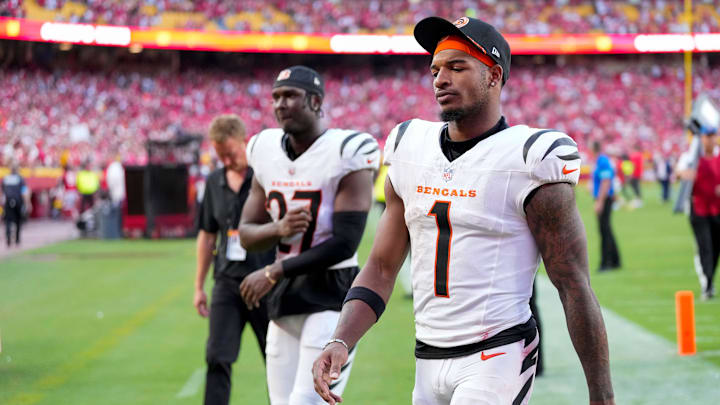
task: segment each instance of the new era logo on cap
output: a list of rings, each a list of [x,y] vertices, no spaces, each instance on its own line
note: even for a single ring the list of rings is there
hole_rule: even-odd
[[[320,86],[320,81],[318,77],[314,77],[313,81],[316,86]]]
[[[499,58],[500,58],[500,54],[498,50],[496,49],[498,48],[493,47],[491,53]]]

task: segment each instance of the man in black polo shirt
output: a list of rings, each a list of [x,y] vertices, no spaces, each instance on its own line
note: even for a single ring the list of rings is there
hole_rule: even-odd
[[[207,180],[204,197],[198,213],[199,232],[197,238],[197,271],[195,285],[194,305],[202,317],[210,316],[210,331],[206,350],[207,372],[205,396],[205,404],[228,404],[230,395],[232,363],[237,359],[243,329],[248,321],[253,329],[264,358],[266,337],[269,321],[264,302],[257,308],[249,310],[240,297],[238,286],[247,274],[274,261],[274,250],[255,254],[246,252],[239,243],[238,227],[243,206],[247,197],[253,175],[252,169],[248,167],[245,152],[245,127],[236,115],[222,115],[213,120],[209,132],[211,141],[224,167],[211,173]],[[210,311],[207,306],[207,297],[203,288],[210,264],[214,257],[214,283]],[[216,249],[216,241],[219,234],[219,244]]]

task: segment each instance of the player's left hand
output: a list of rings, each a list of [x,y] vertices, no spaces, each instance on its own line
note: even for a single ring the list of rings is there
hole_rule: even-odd
[[[246,276],[240,285],[239,288],[242,299],[250,310],[260,307],[260,300],[271,290],[274,285],[265,275],[265,269],[261,268]],[[279,264],[279,262],[277,262],[271,266],[271,273],[273,268]]]
[[[331,343],[325,348],[321,354],[315,361],[313,365],[312,371],[314,382],[315,391],[330,405],[334,405],[343,401],[341,397],[332,392],[329,387],[333,380],[339,378],[341,368],[347,361],[348,353],[344,346],[339,343]]]

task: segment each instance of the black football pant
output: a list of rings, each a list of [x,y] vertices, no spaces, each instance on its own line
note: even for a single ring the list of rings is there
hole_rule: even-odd
[[[616,241],[614,237],[611,225],[611,216],[613,209],[613,197],[606,197],[602,211],[598,217],[599,226],[601,241],[601,258],[600,269],[608,269],[620,267],[620,259]]]
[[[664,203],[668,201],[670,197],[670,183],[669,179],[664,179],[666,180],[659,180],[659,182],[661,186],[661,196],[662,200]]]
[[[713,291],[713,279],[720,254],[720,218],[716,216],[703,216],[697,215],[693,212],[690,216],[690,221],[696,240],[699,259],[706,282],[704,286],[705,292],[709,292]]]
[[[12,241],[12,225],[15,224],[15,241],[16,245],[20,245],[20,237],[22,222],[22,205],[15,205],[11,207],[7,202],[4,207],[5,224],[6,236],[6,242],[7,246],[10,246]]]
[[[82,194],[81,196],[80,209],[80,213],[82,213],[89,209],[92,209],[94,205],[94,194]]]
[[[239,291],[239,281],[220,277],[215,282],[212,293],[210,309],[209,336],[206,349],[207,370],[205,395],[204,404],[209,405],[221,404],[225,405],[229,403],[231,384],[231,373],[232,365],[237,359],[239,352],[242,334],[245,324],[249,322],[256,336],[263,358],[265,357],[266,338],[269,321],[264,300],[259,308],[250,311],[242,300]]]
[[[634,193],[638,199],[641,199],[640,180],[641,179],[632,177],[630,178],[629,179],[629,183]]]

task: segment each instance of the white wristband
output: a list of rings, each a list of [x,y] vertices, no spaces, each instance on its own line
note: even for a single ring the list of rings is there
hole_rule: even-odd
[[[323,350],[329,345],[333,343],[339,343],[343,345],[349,353],[349,347],[347,343],[343,340],[338,338],[334,338],[329,341],[324,345]]]

